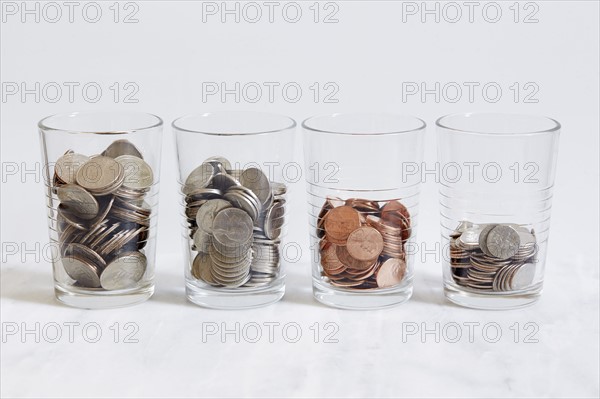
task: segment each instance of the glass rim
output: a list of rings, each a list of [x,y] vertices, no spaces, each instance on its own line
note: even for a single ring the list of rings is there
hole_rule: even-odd
[[[281,132],[288,130],[293,129],[297,126],[297,122],[292,118],[282,114],[258,111],[217,111],[211,112],[190,114],[184,115],[172,120],[171,127],[176,130],[188,133],[201,134],[215,136],[252,136],[270,134]],[[227,114],[236,115],[254,115],[266,117],[276,117],[289,122],[289,124],[281,128],[262,131],[250,132],[219,132],[185,128],[177,125],[186,119],[207,117],[219,115]]]
[[[447,114],[438,118],[435,123],[437,127],[452,131],[453,132],[483,136],[521,136],[545,134],[557,132],[562,128],[561,124],[556,120],[552,118],[540,115],[512,113],[490,112],[466,112],[462,113]],[[553,126],[547,129],[528,131],[515,131],[509,132],[491,131],[482,131],[463,129],[444,124],[444,120],[449,118],[456,117],[466,118],[472,116],[483,116],[485,115],[511,117],[523,117],[534,118],[543,121],[551,122]]]
[[[38,128],[48,132],[61,132],[73,134],[85,134],[108,135],[117,135],[128,134],[153,129],[163,125],[163,120],[155,114],[137,111],[75,111],[73,112],[52,114],[41,119],[38,123]],[[48,121],[53,118],[64,117],[73,117],[87,115],[114,115],[116,114],[139,116],[148,116],[154,119],[154,123],[134,128],[123,130],[95,131],[97,130],[73,130],[50,126],[47,122]]]
[[[424,131],[428,124],[422,119],[418,117],[410,115],[390,113],[385,112],[381,113],[373,112],[374,113],[364,112],[345,112],[343,113],[321,114],[312,116],[305,119],[301,124],[302,128],[313,132],[327,134],[332,134],[352,136],[378,136],[402,134],[420,131]],[[380,117],[384,116],[397,118],[399,117],[412,119],[420,124],[418,127],[410,129],[379,132],[354,132],[339,130],[324,130],[308,126],[307,123],[318,118],[329,118],[337,116],[356,116],[358,115],[376,117]]]

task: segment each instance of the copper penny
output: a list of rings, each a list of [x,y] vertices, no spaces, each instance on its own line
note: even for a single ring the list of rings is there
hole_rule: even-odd
[[[337,246],[336,250],[336,254],[338,258],[347,268],[366,271],[368,269],[372,266],[374,262],[373,260],[367,261],[361,261],[354,258],[348,253],[347,247],[343,246]]]
[[[386,204],[382,209],[381,214],[382,219],[387,221],[392,220],[398,214],[402,215],[408,222],[410,225],[410,215],[407,208],[401,202],[396,200],[397,201],[391,201]]]
[[[353,198],[346,200],[345,204],[352,207],[361,212],[369,214],[378,214],[380,210],[379,204],[375,201],[364,199]]]
[[[382,252],[384,243],[382,235],[373,227],[364,226],[355,230],[348,236],[347,245],[347,252],[355,259],[361,261],[374,261]]]
[[[406,270],[406,264],[403,260],[394,258],[390,258],[383,263],[377,273],[376,278],[377,283],[378,287],[382,288],[386,288],[391,287],[397,285],[401,282],[404,277]]]
[[[327,213],[325,221],[325,229],[327,236],[332,242],[344,244],[351,233],[355,230],[360,227],[360,216],[359,212],[349,206],[341,206],[332,209]]]
[[[321,251],[320,255],[321,259],[321,264],[325,272],[335,271],[341,268],[344,268],[344,266],[337,256],[336,251],[337,246],[331,243],[327,243]]]

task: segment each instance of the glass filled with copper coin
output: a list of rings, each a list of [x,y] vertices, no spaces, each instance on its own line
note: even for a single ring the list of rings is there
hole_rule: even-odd
[[[309,224],[312,255],[313,292],[316,299],[330,306],[352,309],[372,309],[393,306],[408,300],[412,294],[413,264],[413,253],[410,249],[415,239],[418,216],[418,201],[421,177],[414,173],[405,173],[420,167],[423,155],[423,142],[426,125],[422,120],[413,117],[389,114],[334,114],[309,118],[303,122],[304,148],[309,210]]]
[[[511,309],[530,305],[539,299],[542,289],[548,243],[554,178],[557,158],[560,124],[553,119],[536,116],[484,113],[448,115],[437,120],[438,143],[440,203],[444,257],[443,277],[445,295],[451,301],[462,306],[485,309]]]
[[[173,122],[178,158],[181,204],[186,292],[188,299],[195,304],[211,308],[234,309],[258,307],[278,301],[285,292],[282,250],[285,244],[287,221],[288,183],[284,173],[292,159],[294,135],[296,124],[291,118],[272,114],[255,112],[218,112],[181,117]]]
[[[155,115],[132,112],[79,112],[50,116],[38,122],[44,165],[43,171],[46,189],[46,197],[56,298],[65,304],[83,308],[105,308],[125,306],[145,301],[154,293],[154,278],[159,171],[161,151],[162,120]]]

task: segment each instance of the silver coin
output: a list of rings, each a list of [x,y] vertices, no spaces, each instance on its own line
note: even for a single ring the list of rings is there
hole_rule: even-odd
[[[80,259],[85,259],[94,264],[97,268],[97,270],[101,270],[107,265],[103,258],[94,251],[84,245],[76,243],[71,243],[65,247],[64,256],[76,256]]]
[[[510,284],[510,288],[513,290],[522,290],[530,287],[533,282],[535,276],[536,270],[536,265],[533,263],[525,263],[518,268],[515,272],[511,279]]]
[[[241,191],[236,189],[236,190],[230,189],[224,196],[224,198],[233,204],[237,208],[242,209],[245,213],[249,215],[253,223],[258,217],[260,213],[260,205],[251,198]]]
[[[124,155],[133,156],[143,159],[143,157],[141,153],[134,144],[129,141],[125,139],[121,139],[113,142],[103,151],[101,155],[112,158],[116,158]]]
[[[235,208],[228,208],[219,212],[214,219],[213,224],[213,235],[216,241],[227,247],[235,247],[248,242],[252,237],[253,227],[252,219],[243,210]]]
[[[65,207],[61,204],[57,208],[57,222],[59,226],[64,225],[69,225],[79,230],[86,230],[85,221],[79,218],[74,214],[72,213]]]
[[[97,216],[99,211],[99,204],[95,197],[83,188],[74,184],[66,184],[57,188],[57,195],[64,209],[69,213],[73,213],[78,217],[85,220],[90,220]]]
[[[463,230],[461,234],[458,238],[458,240],[464,247],[472,249],[479,247],[479,237],[482,232],[481,228],[469,227]]]
[[[100,282],[103,289],[110,290],[115,290],[131,288],[135,287],[141,279],[146,270],[147,262],[145,255],[139,252],[131,252],[122,254],[117,258],[108,264],[100,276]]]
[[[213,156],[208,158],[203,162],[206,163],[210,163],[214,165],[218,171],[226,171],[231,170],[231,163],[225,158],[221,156]]]
[[[484,225],[482,231],[480,232],[479,239],[479,246],[482,251],[489,256],[493,256],[489,251],[487,247],[487,237],[489,233],[493,228],[497,226],[497,224],[487,224],[489,225]]]
[[[265,218],[264,229],[265,236],[270,239],[275,239],[279,237],[281,233],[281,228],[283,224],[284,217],[285,211],[283,205],[277,203],[270,207],[267,211]]]
[[[81,166],[89,161],[91,159],[89,157],[84,155],[71,152],[69,152],[59,158],[56,163],[54,168],[55,174],[59,179],[62,183],[71,184],[75,183],[76,179],[77,172]]]
[[[122,182],[124,178],[124,167],[112,158],[103,156],[98,156],[92,158],[78,169],[76,177],[77,184],[86,189],[94,193],[103,192],[108,189],[116,189]]]
[[[201,252],[207,252],[210,246],[212,238],[211,234],[201,229],[197,229],[193,237],[194,245],[196,251]]]
[[[491,229],[486,239],[486,247],[493,256],[502,259],[507,259],[513,256],[518,252],[520,245],[520,238],[518,232],[512,227],[505,225],[499,225]]]
[[[256,168],[248,168],[242,172],[240,179],[240,183],[245,187],[251,190],[256,196],[259,200],[261,205],[264,206],[268,204],[269,199],[272,195],[272,191],[270,183],[268,178],[260,169]]]
[[[74,256],[62,257],[62,263],[65,271],[69,277],[78,282],[81,286],[91,288],[100,288],[100,279],[98,275],[99,270],[96,266],[89,262]]]
[[[215,173],[215,169],[213,165],[209,163],[203,163],[191,172],[187,178],[184,185],[182,190],[184,194],[189,194],[195,190],[208,187],[211,182],[212,178]]]
[[[213,227],[213,222],[218,213],[223,210],[228,208],[232,208],[232,206],[229,202],[222,199],[213,199],[205,202],[199,209],[196,215],[196,223],[199,228],[208,233],[212,235]]]
[[[195,258],[193,262],[192,271],[192,275],[197,279],[203,281],[208,284],[213,285],[219,284],[212,278],[212,261],[208,253],[198,253]]]
[[[136,190],[144,190],[148,189],[152,186],[154,179],[153,172],[150,166],[142,159],[136,156],[130,155],[122,155],[114,159],[123,166],[125,174],[123,184],[124,187]]]
[[[271,187],[273,191],[273,195],[276,196],[283,196],[287,191],[287,186],[283,183],[276,182],[272,182],[271,185]]]
[[[228,174],[223,172],[224,173],[219,173],[215,174],[212,180],[212,186],[218,189],[223,192],[227,191],[230,187],[240,186],[240,183],[235,178]]]

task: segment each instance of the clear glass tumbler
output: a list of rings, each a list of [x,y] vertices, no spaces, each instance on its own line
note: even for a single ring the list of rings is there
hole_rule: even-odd
[[[305,163],[312,261],[313,293],[318,301],[334,307],[350,309],[372,309],[393,306],[408,300],[412,294],[414,252],[410,250],[416,237],[420,183],[420,175],[408,172],[420,167],[423,156],[423,146],[426,124],[418,118],[384,114],[335,114],[310,118],[303,122]]]
[[[162,120],[155,115],[132,112],[78,112],[49,116],[38,123],[43,158],[50,239],[54,249],[52,257],[56,298],[65,304],[83,308],[107,308],[131,305],[147,300],[154,292],[154,279],[159,173],[162,137]]]
[[[450,301],[463,306],[484,309],[507,309],[523,307],[536,301],[542,290],[545,263],[548,244],[553,188],[557,160],[560,124],[552,119],[536,116],[486,113],[468,113],[441,117],[437,122],[438,155],[440,176],[440,198],[441,222],[444,256],[443,274],[445,294]]]
[[[234,309],[258,307],[278,301],[285,293],[285,278],[282,266],[282,251],[286,230],[287,197],[286,174],[299,171],[291,164],[296,123],[292,118],[272,114],[255,112],[218,112],[181,117],[173,122],[180,178],[185,266],[186,295],[191,302],[208,308]]]

